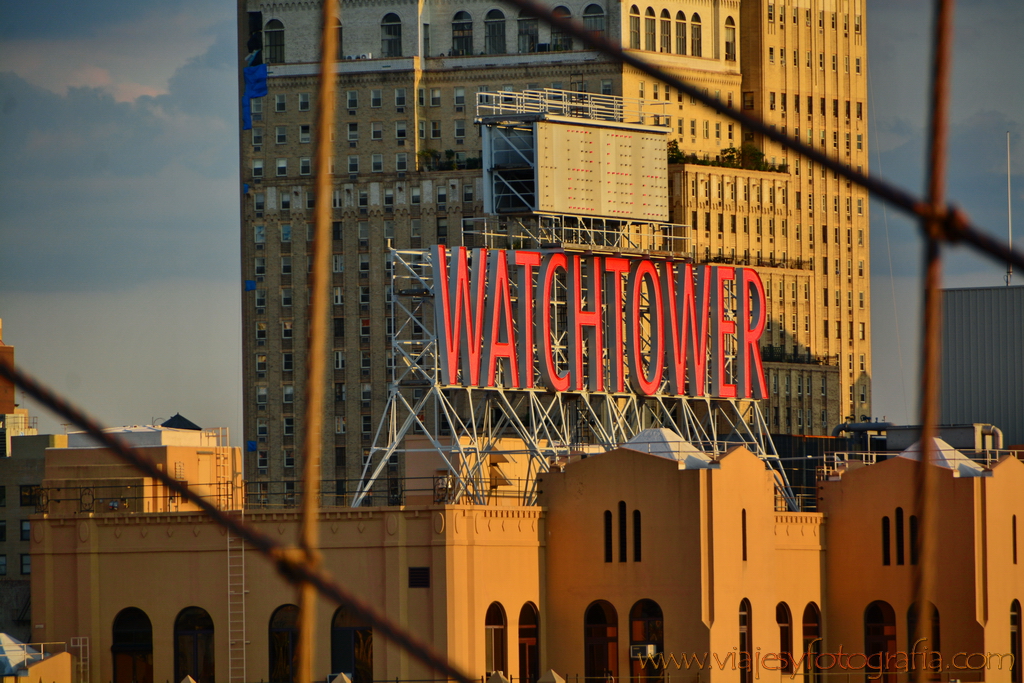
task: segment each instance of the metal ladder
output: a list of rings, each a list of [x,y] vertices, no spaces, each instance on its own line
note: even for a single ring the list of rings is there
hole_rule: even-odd
[[[229,673],[229,683],[246,683],[246,648],[247,644],[245,626],[245,600],[247,591],[245,586],[244,541],[229,531],[226,535],[227,539],[228,588]],[[240,510],[239,515],[245,515]]]
[[[70,649],[77,650],[77,660],[74,667],[75,671],[74,681],[77,683],[89,683],[90,677],[90,652],[89,637],[81,636],[70,638]]]

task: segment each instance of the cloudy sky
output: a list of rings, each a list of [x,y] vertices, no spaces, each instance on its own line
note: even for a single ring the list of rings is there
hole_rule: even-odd
[[[234,61],[234,3],[209,0],[94,0],[86,13],[69,0],[9,4],[0,27],[0,153],[5,160],[0,186],[0,308],[4,342],[16,345],[18,363],[110,424],[139,424],[180,412],[203,426],[230,426],[235,444],[240,440],[241,413],[236,80]],[[953,114],[948,195],[998,236],[1006,233],[1005,134],[1011,132],[1014,160],[1014,207],[1024,245],[1024,39],[1024,4],[1017,0],[974,0],[960,3],[957,19]],[[923,0],[867,0],[873,170],[915,191],[922,188],[931,2]],[[915,420],[921,245],[914,224],[877,204],[872,206],[872,262],[875,413],[902,422]],[[1001,285],[1004,267],[958,251],[950,255],[947,285]],[[55,419],[30,405],[45,431],[62,431]]]

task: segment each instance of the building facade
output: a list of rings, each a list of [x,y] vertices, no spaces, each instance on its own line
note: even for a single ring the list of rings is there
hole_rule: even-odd
[[[713,459],[690,447],[684,457],[620,449],[571,461],[543,475],[540,505],[528,506],[497,496],[482,505],[433,503],[429,493],[400,507],[323,507],[318,514],[322,564],[356,595],[422,639],[473,678],[499,671],[509,678],[531,682],[551,668],[570,680],[786,680],[834,675],[892,682],[905,679],[908,667],[931,666],[942,676],[968,681],[1021,681],[1020,601],[1024,598],[1024,570],[1018,556],[1024,464],[1010,455],[985,467],[958,455],[935,466],[942,504],[937,523],[936,589],[929,599],[936,611],[924,641],[914,643],[914,581],[922,532],[912,509],[919,460],[897,456],[881,462],[835,461],[819,480],[817,512],[779,512],[776,483],[763,461],[741,447]],[[34,556],[32,621],[37,639],[66,642],[86,637],[92,660],[85,680],[148,683],[192,677],[199,683],[254,680],[294,683],[295,593],[257,553],[234,546],[229,535],[195,511],[98,506],[88,514],[66,503],[33,517],[32,550]],[[317,607],[314,679],[346,673],[356,682],[430,680],[435,676],[347,611],[321,601]],[[98,448],[85,463],[72,449],[49,450],[47,487],[72,489],[113,464]],[[246,522],[285,542],[298,534],[299,515],[291,511],[247,511]]]
[[[315,197],[313,185],[319,10],[311,5],[248,3],[239,19],[240,64],[264,62],[268,66],[267,95],[251,100],[251,128],[241,134],[242,273],[250,284],[243,300],[243,376],[247,479],[258,496],[284,494],[295,485],[305,390],[308,272],[315,202],[331,201],[333,216],[331,309],[333,388],[325,409],[322,443],[325,490],[358,479],[386,403],[392,359],[387,319],[392,297],[387,249],[471,244],[484,218],[481,132],[474,121],[477,94],[548,88],[625,97],[642,102],[678,149],[665,182],[671,197],[670,216],[689,245],[683,254],[695,261],[756,266],[772,290],[763,353],[769,368],[770,395],[764,407],[772,432],[826,434],[838,423],[871,414],[867,197],[778,147],[763,142],[716,112],[505,7],[470,1],[461,5],[340,5],[332,196]],[[816,1],[793,5],[717,0],[653,6],[568,2],[559,9],[736,108],[742,108],[856,166],[867,169],[864,11],[862,2]]]
[[[942,368],[941,380],[943,391],[941,418],[943,424],[986,422],[1005,426],[1003,440],[1006,445],[1024,444],[1024,427],[1019,418],[1024,412],[1024,331],[1020,322],[1024,318],[1024,286],[943,290]]]

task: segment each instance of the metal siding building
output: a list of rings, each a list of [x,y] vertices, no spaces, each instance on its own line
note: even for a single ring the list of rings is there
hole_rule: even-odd
[[[942,422],[946,424],[984,422],[994,424],[1004,432],[1004,445],[1024,444],[1024,286],[944,290],[943,294]]]

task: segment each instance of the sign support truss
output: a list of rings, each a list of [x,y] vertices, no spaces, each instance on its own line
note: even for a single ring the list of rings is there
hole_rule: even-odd
[[[525,483],[518,491],[523,506],[536,503],[537,476],[572,455],[601,452],[618,447],[644,429],[666,427],[714,458],[736,445],[744,445],[773,467],[778,490],[793,511],[797,502],[788,484],[757,401],[751,400],[585,391],[556,392],[543,388],[468,387],[443,383],[433,316],[433,254],[428,250],[392,250],[392,346],[394,358],[388,401],[365,462],[352,507],[371,504],[375,494],[384,493],[387,465],[403,455],[407,462],[427,457],[437,464],[430,470],[445,470],[444,482],[435,482],[435,502],[487,504],[496,491],[491,469],[492,456],[499,455],[516,464],[519,472],[525,472]],[[554,330],[556,357],[559,353],[558,334],[565,330]],[[517,445],[510,450],[508,439]]]

